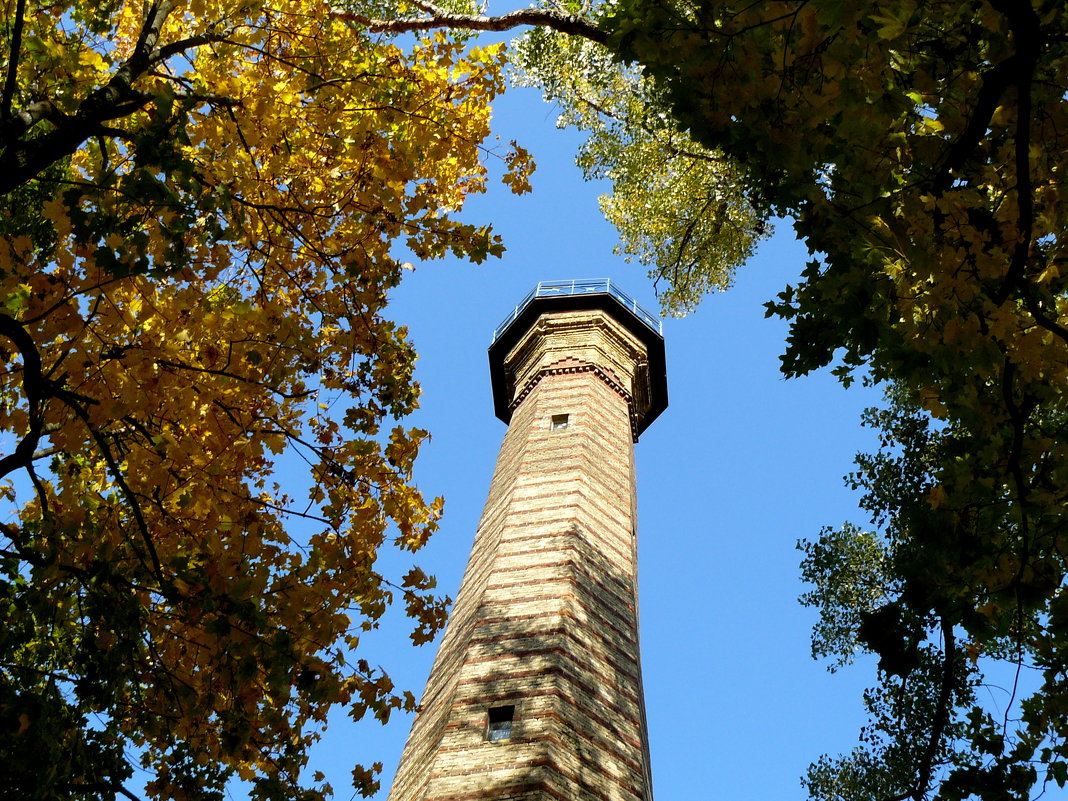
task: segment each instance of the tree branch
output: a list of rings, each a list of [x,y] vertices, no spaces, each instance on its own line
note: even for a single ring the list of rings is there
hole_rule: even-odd
[[[265,382],[237,374],[229,370],[205,368],[198,367],[191,365],[170,360],[157,359],[156,364],[174,370],[185,370],[228,378],[265,389],[285,399],[302,399],[315,393],[310,390],[298,393],[287,393]]]
[[[992,0],[991,4],[1009,20],[1016,49],[1014,56],[1020,60],[1012,77],[1017,89],[1017,106],[1014,159],[1015,163],[1017,206],[1017,239],[1003,284],[994,297],[996,302],[1003,303],[1009,296],[1014,285],[1024,278],[1026,265],[1032,245],[1034,225],[1034,200],[1030,161],[1032,102],[1032,85],[1041,47],[1041,22],[1030,4]]]
[[[337,12],[336,17],[363,25],[371,32],[382,33],[406,33],[439,29],[454,29],[478,31],[504,31],[527,25],[546,28],[570,35],[575,35],[603,45],[607,43],[607,33],[583,17],[566,15],[551,9],[520,9],[498,16],[471,15],[451,13],[426,2],[415,2],[416,6],[426,11],[430,16],[423,18],[377,19],[349,12]]]
[[[941,684],[937,704],[931,726],[930,736],[924,754],[921,766],[922,772],[914,797],[918,801],[924,799],[933,775],[935,763],[949,719],[956,671],[956,642],[952,624],[944,615],[941,620],[941,629],[943,637],[943,656]]]
[[[20,322],[6,314],[0,313],[0,336],[4,336],[12,342],[20,354],[23,364],[22,386],[27,400],[28,412],[29,430],[17,445],[13,453],[0,459],[0,477],[6,476],[17,469],[26,468],[30,466],[43,433],[43,421],[40,411],[41,404],[46,398],[46,382],[42,372],[42,361],[36,343]]]
[[[133,89],[134,82],[152,66],[160,33],[175,4],[174,0],[155,0],[148,11],[133,53],[119,68],[105,85],[90,93],[81,103],[74,115],[63,115],[48,101],[32,104],[11,117],[0,116],[0,136],[3,140],[3,149],[0,153],[0,194],[5,194],[32,179],[51,164],[75,152],[86,139],[104,132],[103,122],[126,116],[142,107],[151,99],[151,95]],[[27,140],[20,138],[43,119],[48,119],[57,127],[47,134]]]
[[[142,801],[141,798],[129,790],[120,783],[103,781],[94,783],[88,782],[79,782],[68,785],[63,789],[82,794],[91,792],[110,793],[124,796],[129,801]]]
[[[1038,324],[1058,337],[1066,343],[1068,343],[1068,329],[1061,325],[1054,319],[1045,313],[1041,306],[1039,301],[1035,299],[1030,289],[1034,285],[1026,284],[1025,290],[1022,294],[1026,307]]]
[[[20,136],[43,120],[51,121],[58,126],[70,118],[50,101],[45,100],[31,103],[23,107],[10,119],[0,118],[4,127],[3,134],[15,137]]]
[[[932,181],[934,193],[940,195],[950,188],[953,182],[953,171],[961,166],[974,151],[985,135],[1001,97],[1013,82],[1021,61],[1017,53],[996,65],[982,75],[982,83],[976,96],[971,116],[964,130],[948,149]]]
[[[149,59],[149,66],[153,67],[158,65],[175,55],[183,53],[187,50],[207,44],[226,42],[233,34],[235,29],[230,27],[217,31],[218,22],[210,24],[207,32],[168,44],[155,51]]]
[[[146,546],[152,564],[153,574],[162,581],[163,570],[138,498],[125,479],[121,466],[116,459],[103,435],[94,425],[87,412],[72,394],[54,388],[54,395],[66,404],[84,424],[95,442],[111,474],[113,480],[126,500],[139,532]]]
[[[935,762],[949,719],[956,666],[956,642],[952,624],[946,617],[941,618],[941,630],[943,637],[943,652],[941,684],[928,740],[918,767],[919,774],[914,785],[900,793],[883,798],[882,801],[926,801],[935,766]]]
[[[17,0],[15,17],[12,29],[8,68],[2,99],[0,103],[0,121],[5,120],[9,117],[13,99],[17,86],[17,70],[20,57],[21,41],[24,24],[25,8],[25,0]]]

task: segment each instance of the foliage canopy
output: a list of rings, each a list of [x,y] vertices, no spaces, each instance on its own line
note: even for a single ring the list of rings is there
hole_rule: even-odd
[[[678,126],[661,85],[642,70],[626,66],[607,46],[606,13],[614,6],[589,0],[578,2],[550,0],[495,16],[415,0],[382,10],[382,17],[350,12],[346,17],[381,32],[407,32],[443,29],[466,32],[530,28],[513,42],[511,79],[514,85],[538,87],[546,100],[559,106],[559,127],[573,126],[589,135],[576,160],[587,179],[608,178],[613,192],[600,198],[601,210],[621,235],[616,252],[649,267],[665,313],[679,316],[691,311],[706,293],[729,287],[736,269],[751,256],[757,243],[769,234],[768,214],[756,200],[735,159],[716,148],[705,147]]]
[[[756,245],[771,230],[750,199],[736,163],[717,149],[705,148],[679,129],[657,84],[637,70],[622,65],[601,43],[538,26],[517,39],[512,55],[514,83],[540,87],[546,100],[559,107],[558,127],[575,127],[589,136],[576,157],[586,179],[608,179],[612,191],[600,198],[601,211],[621,236],[615,251],[648,267],[665,312],[679,316],[693,310],[705,293],[728,288],[736,269],[752,255]]]
[[[396,241],[424,260],[450,252],[479,262],[502,249],[490,230],[453,219],[467,195],[485,187],[480,145],[488,132],[489,102],[502,87],[502,47],[467,48],[439,33],[400,45],[372,34],[320,0],[62,1],[40,6],[7,0],[0,38],[4,61],[0,116],[0,429],[5,435],[0,477],[11,517],[0,526],[0,741],[5,795],[53,798],[134,797],[133,763],[149,771],[148,793],[157,798],[220,798],[230,776],[245,779],[255,798],[318,798],[331,792],[319,776],[302,788],[300,772],[333,704],[382,719],[415,702],[360,653],[358,642],[396,595],[414,621],[414,641],[428,640],[444,622],[444,602],[418,567],[403,576],[382,576],[374,562],[384,544],[415,552],[435,528],[442,502],[425,500],[410,480],[412,463],[425,432],[396,424],[418,401],[406,331],[383,316],[387,295],[403,268],[390,252]],[[522,192],[529,163],[519,151],[508,156],[510,184]],[[373,768],[356,767],[354,785],[365,794],[376,786]]]
[[[868,419],[882,431],[884,449],[859,459],[855,481],[880,533],[876,537],[848,527],[806,545],[805,571],[816,587],[808,599],[822,609],[817,650],[848,655],[855,646],[880,655],[880,683],[867,697],[873,720],[857,753],[813,766],[808,788],[818,798],[1028,798],[1033,786],[1068,780],[1068,597],[1064,589],[1068,541],[1063,512],[1068,495],[1068,436],[1065,393],[1068,376],[1068,297],[1064,192],[1068,139],[1068,16],[1057,2],[902,0],[889,3],[736,3],[620,0],[601,23],[609,45],[663,88],[675,118],[696,140],[737,160],[751,196],[766,213],[791,215],[814,256],[799,286],[787,288],[768,310],[791,321],[783,372],[794,376],[830,364],[847,384],[857,374],[893,386],[887,408]],[[997,661],[1035,678],[1013,690],[1022,700],[997,709],[979,701],[973,691],[984,669]]]

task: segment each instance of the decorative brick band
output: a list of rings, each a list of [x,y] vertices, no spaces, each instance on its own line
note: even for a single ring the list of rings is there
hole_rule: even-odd
[[[611,389],[621,396],[627,403],[632,438],[634,442],[638,442],[638,420],[634,408],[632,395],[604,370],[595,364],[580,364],[582,365],[551,366],[538,371],[515,396],[509,406],[511,414],[541,381],[545,376],[588,372],[592,372],[599,378]]]

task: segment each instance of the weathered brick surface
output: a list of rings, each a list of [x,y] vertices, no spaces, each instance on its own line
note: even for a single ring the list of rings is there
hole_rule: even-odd
[[[635,606],[635,499],[632,440],[635,396],[644,393],[641,384],[646,357],[640,343],[602,311],[544,315],[504,360],[516,406],[504,442],[461,588],[388,799],[394,801],[651,801]],[[516,708],[511,738],[498,742],[486,741],[487,709],[506,704]],[[551,430],[551,417],[568,413],[568,428]]]

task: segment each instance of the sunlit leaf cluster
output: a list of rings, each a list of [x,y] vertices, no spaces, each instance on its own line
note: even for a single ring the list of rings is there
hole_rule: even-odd
[[[332,788],[300,772],[332,706],[381,719],[415,702],[358,648],[361,633],[376,626],[390,602],[402,601],[421,643],[441,628],[446,604],[422,570],[383,576],[375,561],[382,547],[417,551],[437,525],[442,501],[425,499],[412,481],[413,460],[427,433],[398,423],[417,403],[412,343],[384,313],[389,291],[401,278],[398,245],[422,260],[450,253],[479,262],[502,251],[490,229],[454,219],[468,194],[484,190],[483,141],[488,133],[490,102],[502,87],[502,47],[467,48],[440,33],[402,43],[372,36],[329,4],[315,0],[67,2],[44,6],[6,0],[0,42],[6,55],[0,123],[0,458],[6,518],[0,529],[0,751],[6,755],[0,794],[55,798],[219,798],[231,777],[243,778],[255,798],[319,798]],[[357,791],[375,788],[375,769],[353,771]],[[512,168],[520,189],[532,164],[517,154]]]
[[[657,86],[637,70],[625,66],[600,43],[539,27],[528,32],[514,42],[514,83],[540,88],[546,100],[559,106],[559,127],[574,127],[588,135],[576,158],[586,180],[607,179],[612,190],[599,201],[606,219],[618,230],[621,240],[615,251],[648,267],[665,312],[679,316],[691,310],[704,294],[729,287],[736,269],[751,256],[757,242],[769,232],[765,214],[760,212],[746,191],[736,164],[721,153],[704,147],[678,129]],[[586,9],[586,14],[597,15],[598,9]]]

